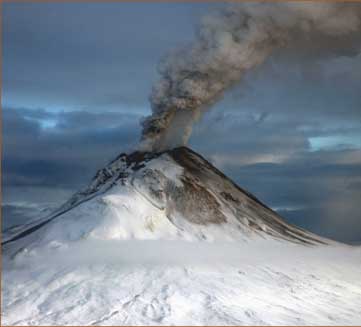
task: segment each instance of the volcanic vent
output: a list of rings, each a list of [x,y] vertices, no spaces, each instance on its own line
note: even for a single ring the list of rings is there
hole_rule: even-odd
[[[247,241],[254,238],[269,238],[305,244],[329,243],[329,241],[287,223],[282,218],[252,195],[238,186],[201,156],[188,148],[181,147],[159,153],[137,152],[120,155],[97,173],[88,187],[77,193],[67,202],[51,215],[31,224],[20,230],[7,231],[3,244],[11,244],[18,240],[23,246],[30,243],[32,239],[42,239],[44,243],[53,242],[74,241],[86,238],[115,239],[148,239],[231,240]]]

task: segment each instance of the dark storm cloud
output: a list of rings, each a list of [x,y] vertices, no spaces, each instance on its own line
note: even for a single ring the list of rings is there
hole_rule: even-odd
[[[149,90],[156,71],[156,63],[164,53],[178,44],[190,40],[193,34],[192,27],[196,17],[210,5],[195,4],[95,3],[5,3],[3,10],[3,92],[5,103],[12,106],[25,106],[36,101],[41,106],[61,108],[71,106],[94,109],[115,108],[122,110],[121,106],[134,107],[139,110],[139,106],[147,107]]]
[[[59,186],[75,189],[89,180],[98,168],[103,165],[119,152],[129,149],[137,140],[139,136],[138,122],[139,116],[135,115],[109,112],[93,113],[84,111],[72,112],[50,113],[44,110],[4,108],[3,113],[3,147],[4,151],[3,160],[3,182],[5,186]],[[51,123],[51,127],[47,126]]]

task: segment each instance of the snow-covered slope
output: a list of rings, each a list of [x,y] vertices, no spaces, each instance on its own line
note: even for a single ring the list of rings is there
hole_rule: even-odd
[[[360,324],[361,290],[361,250],[325,239],[286,223],[274,212],[249,193],[241,189],[199,155],[183,147],[157,154],[136,152],[128,155],[122,154],[98,172],[88,188],[78,193],[52,214],[8,233],[3,239],[2,310],[2,325],[72,324],[89,325],[153,324],[279,324]]]
[[[234,242],[222,243],[167,241],[99,241],[74,245],[64,249],[56,248],[23,253],[10,262],[3,262],[3,280],[2,325],[10,325],[206,325],[269,325],[361,325],[361,287],[360,283],[361,267],[361,249],[329,246],[313,248],[292,244],[278,243],[268,240],[238,245]]]
[[[187,148],[183,147],[157,154],[136,152],[129,155],[122,154],[103,169],[97,172],[89,187],[75,195],[53,214],[5,236],[2,241],[6,248],[9,243],[30,244],[33,237],[43,246],[55,241],[60,242],[76,241],[85,238],[118,239],[176,239],[199,240],[231,240],[248,241],[255,238],[270,238],[306,244],[315,244],[330,243],[330,241],[290,225],[252,195],[240,188],[199,155]]]

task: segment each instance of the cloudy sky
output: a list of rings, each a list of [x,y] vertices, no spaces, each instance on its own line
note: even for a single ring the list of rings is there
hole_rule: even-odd
[[[98,169],[122,151],[130,150],[137,144],[141,131],[139,120],[150,113],[148,98],[152,84],[157,80],[157,63],[167,52],[192,40],[197,22],[202,15],[223,4],[191,3],[77,3],[7,3],[3,5],[2,37],[3,62],[2,91],[3,152],[3,215],[5,227],[38,213],[45,206],[59,204],[74,192],[86,185]],[[317,52],[317,45],[310,44],[295,51],[278,51],[262,66],[247,73],[243,81],[237,85],[196,125],[189,146],[202,154],[244,188],[249,190],[291,222],[328,237],[348,242],[361,243],[361,39],[345,40],[344,50],[330,57]]]

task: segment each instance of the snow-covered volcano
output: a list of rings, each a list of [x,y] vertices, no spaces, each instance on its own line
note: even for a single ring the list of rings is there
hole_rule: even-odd
[[[361,250],[325,239],[287,223],[273,211],[252,195],[239,187],[198,154],[187,148],[181,147],[160,153],[135,152],[130,154],[122,154],[98,172],[88,187],[79,192],[53,213],[29,224],[11,229],[3,237],[3,324],[48,324],[96,325],[107,324],[213,324],[360,324],[361,290],[359,279],[361,271]]]
[[[9,231],[4,240],[5,245],[18,240],[22,243],[35,237],[38,242],[40,237],[44,243],[74,241],[84,238],[117,239],[158,239],[215,240],[249,240],[253,238],[271,238],[306,244],[324,244],[330,241],[290,225],[251,194],[239,187],[198,154],[184,146],[161,153],[151,153],[135,152],[129,155],[121,154],[103,169],[99,170],[89,186],[84,190],[76,194],[56,212],[19,230]]]

